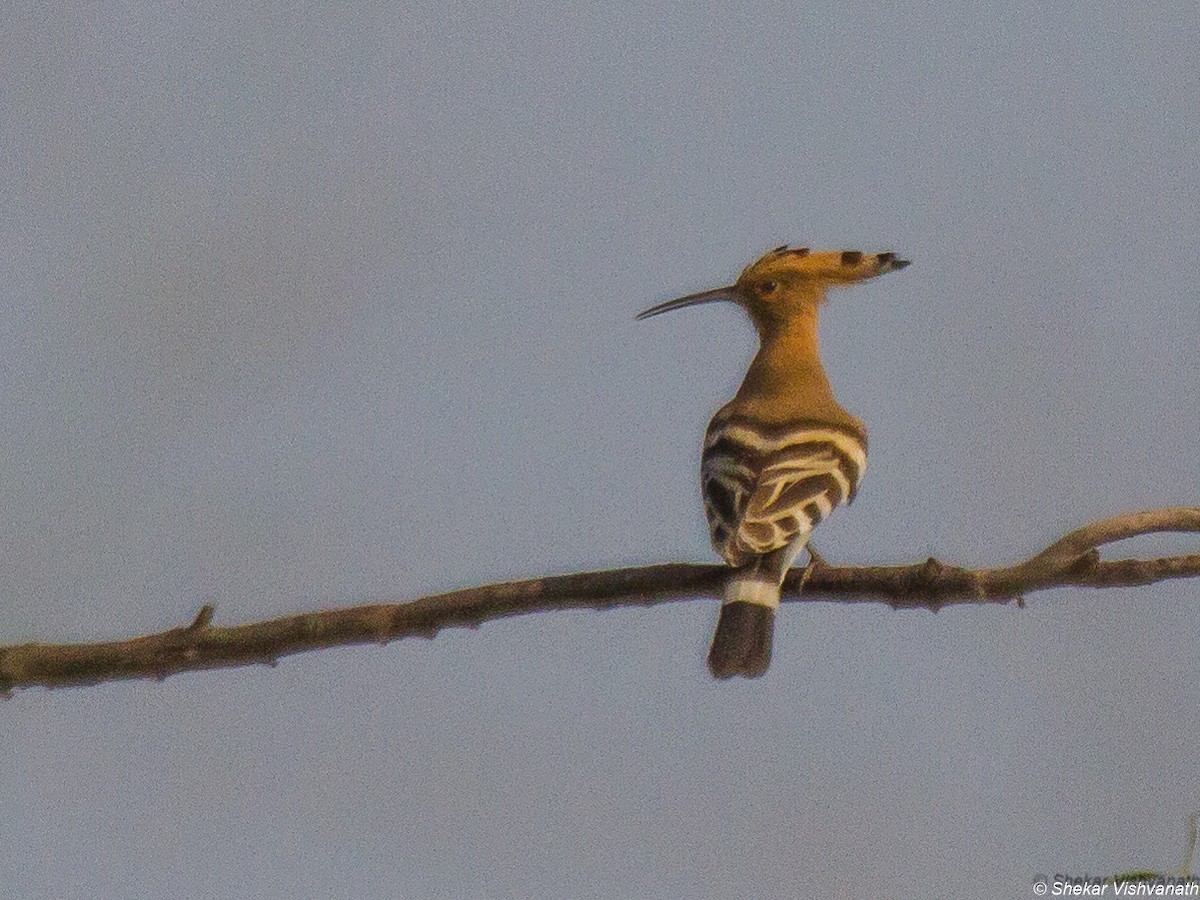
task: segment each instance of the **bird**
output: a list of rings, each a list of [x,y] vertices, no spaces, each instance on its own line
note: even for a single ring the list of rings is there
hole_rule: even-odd
[[[802,584],[819,557],[809,545],[811,533],[836,507],[853,501],[866,468],[868,439],[865,425],[837,402],[822,363],[818,345],[818,314],[831,289],[855,284],[911,265],[893,252],[867,253],[856,250],[812,250],[783,244],[744,268],[734,284],[669,300],[637,314],[639,320],[699,304],[723,301],[741,306],[758,332],[759,347],[734,398],[718,410],[707,427],[701,454],[701,491],[712,546],[732,570],[725,582],[723,600],[706,662],[714,678],[760,677],[770,668],[775,612],[779,606],[783,579],[802,550],[810,551]]]

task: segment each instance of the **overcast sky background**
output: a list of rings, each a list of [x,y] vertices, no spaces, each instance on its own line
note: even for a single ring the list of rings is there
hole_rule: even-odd
[[[1200,500],[1200,80],[1198,4],[752,3],[596,3],[10,4],[0,35],[0,418],[1,642],[103,640],[174,627],[213,601],[219,625],[541,574],[676,560],[711,561],[698,493],[698,444],[709,416],[735,389],[754,345],[736,309],[708,307],[636,324],[632,315],[655,302],[725,282],[776,243],[904,252],[913,267],[832,298],[822,322],[825,359],[839,399],[871,429],[871,465],[855,505],[822,526],[818,547],[830,561],[1007,564],[1094,517]],[[293,656],[280,665],[17,696],[0,708],[0,893],[14,897],[644,898],[1032,896],[1032,876],[1178,867],[1187,814],[1200,807],[1197,583],[1044,593],[1016,607],[913,612],[828,603],[783,608],[771,673],[759,682],[713,683],[702,665],[716,602],[627,611],[547,613],[419,640]],[[1196,544],[1146,539],[1122,549],[1149,555]]]

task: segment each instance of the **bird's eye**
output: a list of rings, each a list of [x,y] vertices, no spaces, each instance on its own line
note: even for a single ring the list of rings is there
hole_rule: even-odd
[[[774,281],[767,281],[760,284],[759,289],[760,294],[764,295],[768,295],[776,291],[778,287],[778,283]]]

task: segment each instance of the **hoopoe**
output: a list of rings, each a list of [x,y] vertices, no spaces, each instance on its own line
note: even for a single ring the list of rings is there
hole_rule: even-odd
[[[774,622],[784,576],[808,542],[813,528],[827,517],[833,508],[853,500],[867,464],[867,433],[863,423],[836,402],[818,352],[818,313],[829,288],[853,284],[911,264],[892,253],[865,254],[856,250],[815,252],[783,245],[748,266],[733,285],[675,299],[641,312],[639,319],[702,303],[731,300],[745,309],[758,332],[761,344],[734,399],[718,411],[708,426],[702,451],[701,476],[704,507],[714,549],[732,567],[708,657],[708,666],[715,678],[762,676],[769,666]]]

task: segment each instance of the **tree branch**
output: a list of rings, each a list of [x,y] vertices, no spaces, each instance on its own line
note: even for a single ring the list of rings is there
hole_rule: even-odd
[[[728,569],[721,565],[664,564],[485,585],[426,597],[405,603],[368,605],[296,615],[253,624],[212,627],[213,607],[205,605],[190,624],[157,634],[114,642],[86,644],[25,644],[0,648],[0,690],[7,696],[17,688],[79,686],[133,678],[163,678],[180,672],[258,664],[274,665],[282,656],[336,646],[386,642],[409,636],[433,637],[444,627],[474,627],[493,619],[552,610],[638,606],[717,596]],[[1023,602],[1024,595],[1047,588],[1068,586],[1103,587],[1143,585],[1167,579],[1200,576],[1200,553],[1150,559],[1101,560],[1097,547],[1152,532],[1200,532],[1200,508],[1173,508],[1121,515],[1078,528],[1020,564],[1000,568],[969,570],[930,559],[923,563],[897,566],[837,567],[816,564],[800,595],[801,571],[791,571],[784,583],[785,601],[884,602],[897,609],[925,608],[935,611],[950,604]]]

